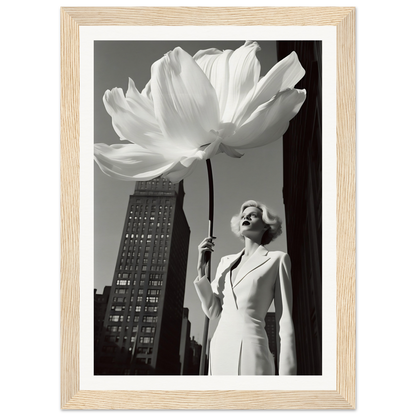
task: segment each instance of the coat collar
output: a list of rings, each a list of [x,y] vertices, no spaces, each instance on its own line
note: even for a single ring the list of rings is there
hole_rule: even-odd
[[[233,285],[231,286],[234,288],[252,271],[257,268],[270,259],[268,255],[269,251],[261,245],[257,249],[241,268]],[[230,262],[230,269],[234,263],[239,259],[244,252],[244,249],[235,255],[229,256],[228,255],[228,259],[232,262]]]
[[[259,245],[259,246],[256,250],[251,257],[251,258],[256,255],[265,256],[267,256],[269,252],[263,245]],[[230,264],[239,258],[239,257],[243,255],[245,251],[245,249],[242,249],[239,253],[230,255],[227,255],[226,257],[230,262]]]

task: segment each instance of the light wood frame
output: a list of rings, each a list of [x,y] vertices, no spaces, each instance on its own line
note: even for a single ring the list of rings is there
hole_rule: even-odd
[[[61,405],[63,409],[355,409],[355,403],[355,241],[355,8],[326,7],[254,8],[207,8],[203,7],[141,8],[82,8],[61,8]],[[337,274],[337,350],[337,372],[336,391],[237,391],[94,391],[80,390],[80,369],[79,365],[80,341],[80,263],[79,254],[80,220],[80,116],[79,112],[80,92],[80,26],[118,26],[122,25],[136,26],[183,26],[188,25],[203,26],[216,25],[249,26],[261,25],[274,26],[335,26],[337,41]]]

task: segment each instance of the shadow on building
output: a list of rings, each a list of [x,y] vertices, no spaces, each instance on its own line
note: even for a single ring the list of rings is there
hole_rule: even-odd
[[[298,368],[298,375],[322,375],[322,369],[322,77],[322,41],[278,41],[277,46],[277,56],[279,61],[295,50],[302,65],[306,71],[305,76],[295,87],[307,90],[307,98],[297,116],[292,120],[283,140],[284,166],[284,187],[283,192],[286,220],[287,246],[292,265],[293,303],[293,318],[295,327]]]

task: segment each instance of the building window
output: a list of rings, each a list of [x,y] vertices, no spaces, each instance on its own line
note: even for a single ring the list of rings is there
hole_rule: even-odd
[[[150,275],[150,279],[153,280],[155,280],[160,279],[161,275],[160,274],[152,273]]]
[[[153,265],[152,267],[151,265],[151,270],[154,271],[165,271],[166,267],[165,269],[165,266],[157,266]]]
[[[139,338],[139,342],[142,343],[149,343],[153,344],[153,340],[154,338],[152,337],[142,336]]]
[[[107,330],[110,332],[121,332],[121,328],[123,327],[120,326],[107,326]]]
[[[109,317],[110,322],[123,322],[123,315],[110,315],[110,319]]]
[[[146,302],[151,303],[158,303],[158,297],[156,296],[147,296],[146,298]]]
[[[143,322],[150,323],[155,323],[157,322],[157,318],[159,317],[155,316],[152,316],[147,315],[143,316]]]
[[[141,332],[144,333],[154,333],[155,331],[155,327],[151,326],[144,326],[141,328]]]
[[[117,285],[122,286],[130,285],[130,281],[128,280],[117,280],[116,283]]]

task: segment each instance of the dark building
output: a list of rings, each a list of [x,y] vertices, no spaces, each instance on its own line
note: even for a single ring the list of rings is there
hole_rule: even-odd
[[[180,361],[181,365],[180,374],[183,375],[188,373],[188,369],[190,361],[190,336],[191,324],[189,320],[189,309],[184,307],[183,311],[182,326],[181,332],[180,351]]]
[[[297,53],[300,61],[306,72],[305,76],[295,87],[307,89],[307,98],[297,116],[292,120],[283,140],[284,176],[284,186],[283,193],[285,208],[288,253],[292,263],[293,307],[293,318],[295,327],[298,368],[298,375],[322,375],[322,126],[322,41],[285,41],[277,43],[277,54],[279,61],[293,51]]]
[[[277,342],[276,323],[276,319],[275,312],[269,312],[266,314],[265,321],[265,328],[268,338],[269,348],[274,358],[275,368],[276,374],[278,374],[277,350]]]
[[[111,286],[105,286],[104,291],[103,289],[103,294],[97,294],[97,290],[94,288],[94,348],[96,349],[98,346],[103,326],[104,326],[105,315],[110,294]]]
[[[104,322],[104,326],[98,347],[95,351],[96,358],[95,375],[180,375],[180,360],[179,355],[188,251],[190,231],[183,209],[184,190],[182,182],[175,185],[165,179],[160,178],[149,181],[136,183],[134,194],[130,196],[116,265]]]
[[[202,345],[196,342],[194,338],[194,336],[193,335],[190,341],[189,363],[187,371],[187,375],[199,375],[200,360],[201,360]],[[206,370],[208,367],[208,363],[207,358],[205,362],[206,364]]]

